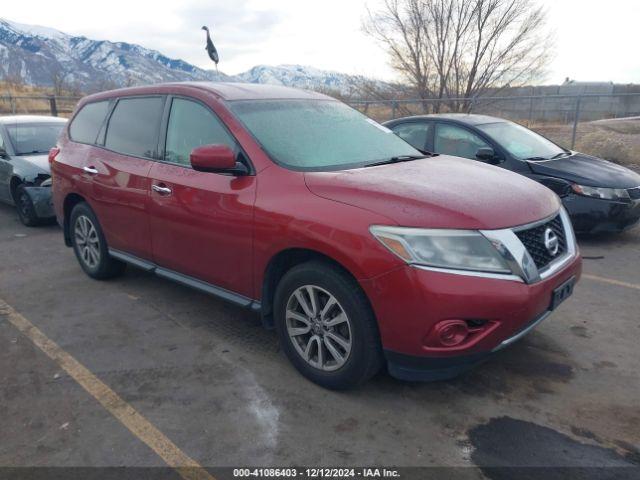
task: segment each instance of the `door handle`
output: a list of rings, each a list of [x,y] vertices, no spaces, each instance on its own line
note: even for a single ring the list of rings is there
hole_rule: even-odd
[[[162,195],[170,195],[172,192],[171,188],[169,188],[165,186],[157,185],[153,184],[152,187],[153,190],[161,194]]]
[[[86,166],[84,167],[83,168],[84,173],[85,172],[93,175],[98,174],[98,171],[95,167],[91,166]]]

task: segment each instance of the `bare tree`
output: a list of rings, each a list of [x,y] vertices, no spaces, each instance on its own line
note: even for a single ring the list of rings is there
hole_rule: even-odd
[[[441,99],[472,98],[510,86],[520,86],[542,76],[551,50],[550,36],[545,26],[546,12],[533,0],[384,0],[380,8],[374,11],[369,10],[363,24],[364,31],[381,43],[389,53],[392,65],[415,90],[416,94],[423,99],[434,98]],[[468,102],[448,101],[450,109],[469,109]],[[443,102],[436,102],[436,112]]]
[[[71,86],[67,79],[68,79],[69,73],[64,70],[62,66],[57,65],[51,69],[50,73],[51,77],[51,81],[53,89],[53,94],[56,96],[61,96],[71,89]]]

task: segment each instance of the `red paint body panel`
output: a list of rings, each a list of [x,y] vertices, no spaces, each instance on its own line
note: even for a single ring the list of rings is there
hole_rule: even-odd
[[[409,355],[420,356],[456,356],[491,351],[503,340],[512,336],[550,307],[552,291],[572,276],[581,277],[581,258],[577,258],[563,270],[549,279],[530,285],[518,282],[474,277],[429,271],[409,266],[404,266],[373,279],[359,282],[371,301],[376,312],[383,344],[386,349]],[[424,347],[423,340],[437,322],[447,319],[475,320],[479,319],[498,322],[498,327],[476,344],[462,352],[455,350],[435,352]]]
[[[311,191],[321,196],[383,214],[403,226],[457,229],[500,229],[533,222],[549,216],[560,208],[560,201],[556,196],[548,194],[547,188],[513,172],[504,171],[505,175],[496,175],[496,168],[482,163],[455,157],[436,157],[413,162],[337,172],[307,173],[306,180]]]
[[[388,252],[368,231],[370,225],[391,222],[386,217],[361,210],[354,206],[327,200],[312,194],[305,185],[303,173],[290,171],[275,165],[260,173],[255,208],[255,298],[259,298],[266,269],[270,260],[281,251],[293,248],[309,249],[324,254],[342,265],[358,279],[367,279],[403,265],[402,261]]]
[[[79,109],[88,101],[134,95],[167,94],[191,97],[209,106],[227,126],[253,164],[254,175],[240,177],[195,171],[188,167],[122,156],[102,148],[76,144],[63,133],[59,146],[61,150],[52,166],[54,203],[59,222],[64,222],[64,200],[73,194],[82,196],[95,209],[110,246],[260,302],[268,264],[280,253],[292,249],[307,249],[327,256],[350,272],[366,293],[376,315],[384,348],[407,355],[422,356],[435,355],[423,346],[423,340],[438,321],[449,319],[485,319],[498,325],[465,350],[454,349],[434,354],[445,357],[489,351],[550,307],[551,291],[571,276],[580,276],[580,257],[550,278],[532,285],[517,282],[428,271],[406,265],[368,232],[371,225],[393,225],[429,228],[475,229],[500,229],[530,223],[549,216],[560,208],[559,199],[547,189],[517,174],[466,160],[444,157],[341,172],[305,173],[288,170],[274,163],[228,109],[225,101],[255,98],[296,98],[292,89],[194,83],[158,85],[97,94],[80,101]],[[172,189],[168,197],[152,190],[152,184]],[[99,174],[90,177],[82,171],[84,166],[95,166]],[[318,94],[297,93],[302,98],[327,98]]]
[[[124,251],[148,260],[151,260],[151,236],[149,224],[149,205],[150,187],[149,172],[154,162],[139,158],[126,156],[97,147],[94,147],[86,158],[86,165],[98,169],[98,174],[92,176],[92,189],[89,203],[100,220],[108,245],[112,248]]]
[[[256,188],[256,176],[237,177],[201,172],[180,166],[155,162],[150,173],[151,183],[170,188],[173,192],[168,196],[152,191],[150,197],[149,218],[150,216],[153,260],[156,264],[202,280],[249,297],[253,297],[252,266],[253,207]]]

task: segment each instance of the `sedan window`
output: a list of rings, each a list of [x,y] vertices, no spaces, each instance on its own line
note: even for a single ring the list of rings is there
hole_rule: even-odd
[[[475,160],[477,151],[481,148],[492,148],[482,138],[464,128],[452,125],[444,124],[438,124],[436,130],[434,148],[436,153],[456,156]]]
[[[395,126],[392,129],[394,133],[417,149],[421,150],[425,150],[428,137],[432,128],[432,123],[428,122],[411,122],[407,123],[403,123]]]

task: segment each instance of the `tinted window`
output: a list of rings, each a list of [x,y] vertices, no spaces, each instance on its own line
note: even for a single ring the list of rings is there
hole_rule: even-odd
[[[31,124],[26,123],[22,124],[15,124],[7,125],[7,129],[8,133],[17,155],[28,154],[39,154],[48,153],[50,149],[56,145],[57,139],[64,127],[64,123],[42,124]]]
[[[157,135],[163,109],[164,98],[159,97],[147,97],[143,98],[127,98],[119,100],[109,121],[105,144],[107,148],[124,154],[142,157],[152,158],[157,148]]]
[[[190,153],[195,147],[212,144],[223,144],[235,149],[235,141],[215,115],[207,108],[197,102],[176,98],[172,102],[168,125],[165,149],[165,161],[186,165],[190,165]]]
[[[71,139],[78,142],[91,144],[95,143],[98,133],[106,115],[109,107],[109,101],[103,101],[101,102],[91,103],[84,106],[75,117],[70,126],[69,132]]]
[[[411,122],[397,125],[392,129],[397,135],[417,149],[424,150],[432,125],[431,123],[423,122]]]
[[[463,128],[451,125],[442,124],[438,124],[436,130],[434,148],[436,153],[457,156],[470,159],[476,159],[477,149],[491,147],[477,135]]]
[[[332,170],[350,168],[388,159],[397,156],[421,154],[386,128],[351,108],[340,102],[329,100],[250,100],[230,102],[231,109],[275,161],[301,170]]]

